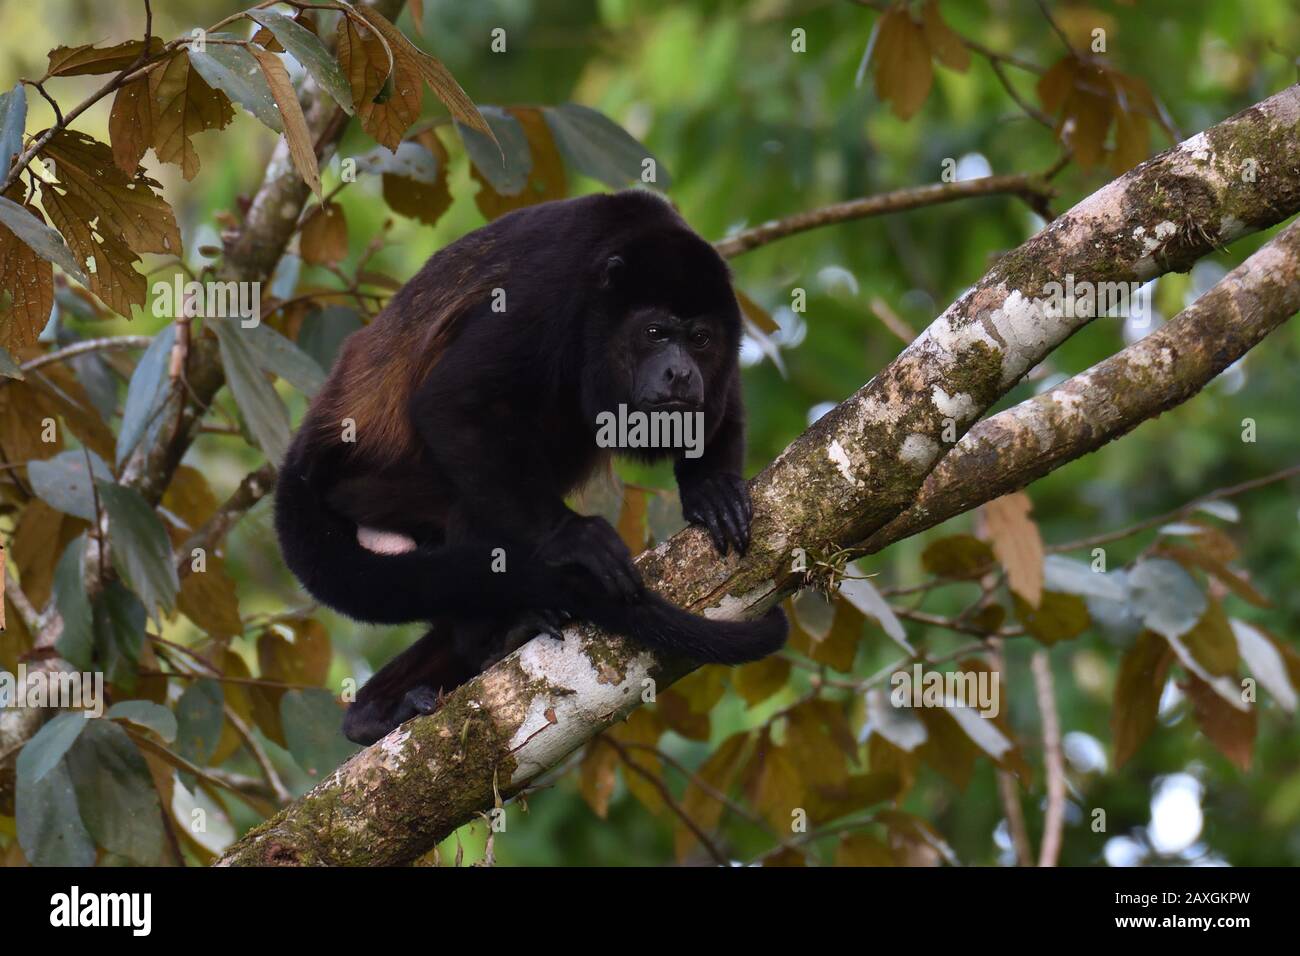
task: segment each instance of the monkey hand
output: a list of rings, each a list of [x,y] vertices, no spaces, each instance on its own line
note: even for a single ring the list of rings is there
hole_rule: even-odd
[[[703,526],[709,534],[718,553],[725,556],[730,546],[740,556],[748,550],[753,509],[746,481],[736,474],[718,473],[702,477],[679,488],[683,515],[689,523]]]
[[[544,540],[536,553],[543,562],[560,567],[576,568],[597,584],[604,596],[624,600],[632,600],[641,593],[643,586],[639,573],[632,562],[630,552],[612,526],[604,518],[573,515],[564,519]]]

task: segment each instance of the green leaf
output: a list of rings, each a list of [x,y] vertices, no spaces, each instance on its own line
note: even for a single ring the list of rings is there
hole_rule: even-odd
[[[25,858],[34,866],[88,867],[94,864],[96,856],[95,845],[81,817],[71,776],[66,764],[61,763],[39,781],[33,781],[21,772],[16,776],[15,809],[17,837]]]
[[[93,610],[84,586],[82,569],[87,540],[86,534],[82,534],[68,544],[55,569],[53,584],[53,598],[62,620],[62,629],[56,641],[56,648],[60,655],[79,671],[90,671],[93,665],[94,633]]]
[[[1202,617],[1207,608],[1207,600],[1194,578],[1176,562],[1166,559],[1154,558],[1137,562],[1129,573],[1131,601],[1146,627],[1168,638],[1176,638],[1190,631]]]
[[[10,91],[0,95],[0,173],[7,172],[14,158],[22,152],[27,110],[25,86],[20,82]]]
[[[277,375],[300,390],[308,397],[314,396],[324,382],[325,374],[319,363],[290,340],[268,325],[260,324],[245,331],[249,336],[260,367],[266,372]]]
[[[90,283],[63,238],[57,231],[46,225],[17,203],[0,196],[0,223],[6,227],[40,256],[50,262],[57,265],[84,285]]]
[[[288,447],[290,431],[288,412],[273,386],[266,380],[250,337],[235,321],[223,319],[210,319],[208,323],[216,329],[222,361],[230,388],[253,436],[270,461],[280,463]]]
[[[215,752],[221,737],[224,721],[224,696],[220,685],[216,680],[202,679],[194,682],[181,696],[176,705],[176,752],[196,766],[205,766]]]
[[[209,85],[221,91],[277,133],[283,133],[283,124],[273,96],[255,57],[244,47],[230,44],[209,42],[203,52],[190,49],[189,56],[191,64]],[[226,35],[212,35],[207,39],[234,39]]]
[[[16,764],[16,773],[21,777],[26,777],[30,783],[39,783],[62,759],[78,738],[87,723],[87,717],[83,711],[63,711],[45,723],[20,752]]]
[[[175,324],[169,324],[157,334],[139,361],[131,377],[124,406],[121,429],[117,438],[115,459],[119,468],[147,434],[156,434],[162,423],[161,413],[168,397],[170,380],[168,375],[170,355],[175,341]]]
[[[455,124],[470,160],[497,193],[507,196],[518,196],[525,188],[533,165],[531,152],[523,127],[517,119],[499,107],[480,106],[480,112],[495,135],[497,143],[484,134],[460,123]]]
[[[164,844],[162,809],[146,762],[123,729],[112,721],[92,720],[67,755],[67,761],[82,819],[88,831],[100,846],[140,864],[151,865],[160,862]]]
[[[94,493],[87,475],[86,450],[79,449],[62,452],[49,460],[29,462],[28,477],[34,491],[39,497],[56,510],[93,522],[95,517]],[[90,472],[97,481],[113,481],[113,476],[107,465],[94,452],[89,452],[91,463]]]
[[[619,126],[597,111],[575,103],[566,103],[556,107],[545,107],[543,111],[562,154],[575,169],[612,187],[619,188],[641,180],[643,159],[654,159],[650,151]],[[663,190],[669,189],[672,179],[656,159],[657,180],[654,187]]]
[[[1077,637],[1087,629],[1090,622],[1087,604],[1077,595],[1044,590],[1039,605],[1036,609],[1017,594],[1012,593],[1012,602],[1015,613],[1027,632],[1041,643],[1050,645]]]
[[[321,689],[296,689],[285,692],[280,703],[280,714],[289,751],[302,769],[310,775],[318,777],[334,769],[358,749],[341,734],[342,713],[332,693]]]
[[[126,700],[113,705],[104,716],[109,719],[124,720],[154,731],[159,737],[168,742],[175,740],[178,730],[178,724],[175,715],[166,707],[148,700]]]
[[[268,29],[280,43],[308,72],[320,87],[325,90],[348,114],[354,113],[354,105],[350,86],[339,64],[316,35],[287,16],[274,12],[258,10],[250,13],[250,17]]]
[[[166,531],[159,517],[135,489],[100,480],[97,485],[102,503],[108,516],[108,530],[114,565],[127,585],[139,595],[148,613],[152,614],[159,605],[168,613],[174,610],[179,581]]]
[[[934,541],[925,548],[921,557],[922,565],[927,572],[943,577],[964,578],[976,576],[988,569],[996,560],[989,544],[971,535],[959,534]]]
[[[103,664],[106,679],[130,692],[134,687],[139,657],[144,642],[147,613],[139,599],[119,581],[112,581],[96,601],[93,610],[93,624],[96,653]]]

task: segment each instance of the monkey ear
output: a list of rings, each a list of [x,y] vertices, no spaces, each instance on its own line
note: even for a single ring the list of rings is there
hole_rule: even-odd
[[[618,284],[626,271],[626,263],[623,257],[618,255],[612,255],[606,261],[601,270],[599,284],[600,288],[612,288]]]

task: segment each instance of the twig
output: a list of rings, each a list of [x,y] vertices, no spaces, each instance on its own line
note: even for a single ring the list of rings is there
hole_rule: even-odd
[[[1051,672],[1050,659],[1047,650],[1038,650],[1032,655],[1031,666],[1042,724],[1044,757],[1047,779],[1047,805],[1044,818],[1044,828],[1039,857],[1039,867],[1054,867],[1058,863],[1062,839],[1066,793],[1065,769],[1061,743],[1061,736]]]
[[[255,737],[248,726],[229,704],[225,704],[226,718],[241,738],[257,764],[278,802],[284,804],[292,800],[292,795],[285,785],[271,762],[265,749]]]
[[[665,785],[656,775],[633,759],[621,742],[607,734],[599,740],[615,748],[625,766],[647,780],[656,790],[665,803],[693,834],[719,866],[729,866],[729,859],[678,802]]]
[[[1046,553],[1059,553],[1077,550],[1083,550],[1122,539],[1185,516],[1204,503],[1238,495],[1300,474],[1300,463],[1264,476],[1212,491],[1192,500],[1173,510],[1115,531],[1106,532],[1085,538],[1046,547]]]
[[[1019,196],[1037,209],[1035,202],[1040,198],[1044,200],[1055,194],[1045,182],[1045,175],[1020,173],[990,176],[954,182],[944,182],[912,187],[829,205],[821,208],[802,212],[745,230],[717,241],[713,246],[724,257],[735,257],[778,239],[820,227],[978,196],[1006,194]]]
[[[84,340],[54,351],[38,356],[24,363],[19,367],[25,372],[35,370],[47,365],[68,360],[95,351],[115,351],[147,348],[153,341],[152,336],[135,336],[125,335]],[[5,379],[1,384],[9,380]]]
[[[174,557],[180,576],[188,575],[190,568],[189,556],[196,547],[208,550],[214,547],[237,521],[275,486],[276,472],[274,465],[268,462],[256,470],[246,475],[237,488],[204,525],[179,547]]]

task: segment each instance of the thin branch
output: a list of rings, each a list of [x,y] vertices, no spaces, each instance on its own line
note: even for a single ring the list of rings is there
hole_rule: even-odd
[[[112,351],[142,349],[147,348],[153,341],[152,336],[141,336],[125,335],[83,340],[57,350],[38,356],[24,363],[19,367],[25,372],[32,371],[47,365],[65,361],[94,351]]]
[[[1066,780],[1059,722],[1048,651],[1037,650],[1031,657],[1031,666],[1042,727],[1044,758],[1047,780],[1047,804],[1044,819],[1044,828],[1039,857],[1039,867],[1054,867],[1058,863],[1062,840],[1066,794]]]
[[[991,176],[953,182],[943,182],[908,188],[846,201],[799,213],[744,230],[715,242],[714,247],[724,257],[734,257],[776,240],[820,227],[979,196],[1006,194],[1018,196],[1033,205],[1054,195],[1054,191],[1046,184],[1044,175],[1021,173]]]
[[[692,833],[719,866],[728,866],[730,860],[679,803],[666,786],[655,774],[633,759],[621,742],[608,734],[600,741],[613,747],[618,753],[625,766],[642,777],[655,788],[664,802]]]
[[[292,800],[292,794],[285,786],[264,748],[241,717],[227,704],[224,709],[227,721],[232,725],[259,767],[277,802],[282,805]]]
[[[216,547],[230,529],[259,501],[275,487],[276,470],[273,464],[268,462],[246,476],[227,500],[217,510],[205,524],[178,548],[174,557],[178,572],[183,577],[189,573],[191,566],[190,556],[195,548],[203,548],[206,552]]]
[[[1260,477],[1211,491],[1165,513],[1117,530],[1046,547],[1047,553],[1058,553],[1088,549],[1122,539],[1185,517],[1207,502],[1233,497],[1255,489],[1300,475],[1300,463]]]

